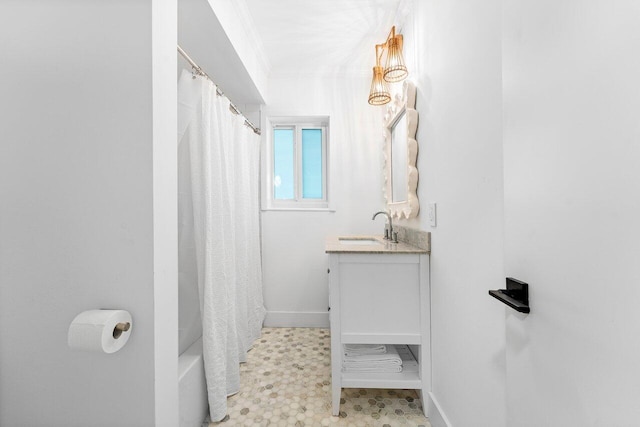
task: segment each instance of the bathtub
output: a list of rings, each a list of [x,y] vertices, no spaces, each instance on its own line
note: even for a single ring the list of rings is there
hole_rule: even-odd
[[[204,421],[208,413],[208,405],[202,349],[202,339],[201,337],[188,348],[179,356],[178,365],[179,391],[179,405],[180,427],[202,427]]]

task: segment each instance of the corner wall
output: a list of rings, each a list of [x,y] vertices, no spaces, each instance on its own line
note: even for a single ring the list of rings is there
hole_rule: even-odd
[[[157,310],[166,309],[169,320],[175,314],[167,297],[173,292],[172,237],[167,233],[154,240],[154,227],[171,220],[172,199],[161,187],[171,180],[171,168],[163,178],[154,175],[154,168],[171,163],[168,138],[175,144],[175,125],[171,131],[171,113],[166,107],[154,110],[152,101],[171,100],[171,89],[175,94],[175,75],[169,80],[158,74],[175,71],[175,41],[171,42],[173,55],[160,57],[152,79],[152,52],[152,27],[176,20],[169,3],[144,2],[35,2],[9,1],[0,5],[0,28],[5,64],[0,81],[2,131],[0,150],[0,371],[0,426],[141,426],[160,425],[177,424],[177,399],[171,399],[177,352],[177,340],[171,341],[172,328],[164,330],[164,342],[154,340]],[[132,313],[134,326],[130,340],[122,350],[111,355],[73,351],[66,346],[68,325],[79,312],[96,308],[122,308]],[[153,120],[156,113],[169,123],[154,129]],[[165,406],[156,414],[156,400]]]
[[[418,163],[419,176],[418,193],[421,209],[417,219],[399,221],[399,224],[430,231],[432,240],[431,266],[432,330],[432,411],[429,415],[434,426],[504,426],[506,414],[504,308],[487,294],[488,289],[504,288],[503,239],[501,28],[502,1],[498,0],[476,2],[459,0],[449,1],[415,1],[414,20],[402,28],[405,42],[405,55],[411,75],[417,85],[417,109],[419,116],[417,138],[419,146]],[[428,202],[437,202],[437,227],[430,227],[427,211]],[[440,414],[432,413],[437,403]]]
[[[152,151],[153,179],[153,244],[154,310],[154,373],[155,427],[173,427],[179,423],[178,366],[178,238],[177,137],[177,86],[176,79],[177,55],[176,51],[177,35],[177,0],[152,0],[152,72],[151,76],[153,119]]]

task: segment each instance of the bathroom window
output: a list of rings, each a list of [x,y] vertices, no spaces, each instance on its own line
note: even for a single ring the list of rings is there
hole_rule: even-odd
[[[268,196],[265,208],[270,209],[328,209],[328,118],[324,118],[273,118],[269,119],[268,154],[265,180],[266,184],[265,189]]]

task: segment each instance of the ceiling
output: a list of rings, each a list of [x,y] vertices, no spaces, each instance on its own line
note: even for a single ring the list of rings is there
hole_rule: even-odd
[[[400,31],[411,10],[414,0],[230,0],[216,3],[222,10],[235,15],[235,20],[223,15],[226,23],[246,35],[245,41],[256,49],[250,49],[268,78],[306,76],[332,76],[354,75],[370,77],[371,69],[375,63],[375,45],[384,41],[392,25],[396,25]],[[264,104],[267,100],[262,86],[257,85],[212,7],[211,0],[179,0],[178,5],[178,43],[196,63],[200,65],[228,97],[239,106]],[[178,67],[190,69],[189,64],[179,56]]]
[[[257,34],[270,68],[270,77],[306,74],[348,73],[369,74],[375,60],[375,44],[383,42],[392,25],[402,22],[411,6],[411,0],[243,0]]]

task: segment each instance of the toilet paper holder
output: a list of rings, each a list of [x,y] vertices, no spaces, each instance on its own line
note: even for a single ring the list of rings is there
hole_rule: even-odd
[[[75,316],[69,326],[67,337],[67,344],[73,350],[107,353],[108,354],[116,352],[123,348],[127,343],[130,338],[133,327],[133,322],[131,314],[127,310],[105,309],[93,309],[84,311]]]
[[[120,322],[119,324],[118,322],[114,328],[112,335],[114,339],[118,339],[122,334],[122,333],[127,331],[129,330],[131,326],[130,322]]]

